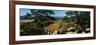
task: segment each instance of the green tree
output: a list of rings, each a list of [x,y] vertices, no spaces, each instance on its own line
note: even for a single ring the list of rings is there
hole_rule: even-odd
[[[57,19],[54,18],[56,17],[51,16],[55,14],[52,10],[48,10],[36,9],[31,9],[31,14],[34,15],[34,20],[36,21],[32,22],[36,24],[35,26],[38,28],[42,28],[40,30],[44,31],[45,33],[45,27],[49,24],[47,23],[52,22]],[[34,26],[34,25],[33,24],[33,26]]]
[[[32,16],[33,14],[35,17],[35,22],[39,24],[41,28],[42,26],[43,28],[44,23],[46,22],[55,20],[55,18],[51,16],[55,14],[52,10],[48,10],[36,9],[31,9]]]
[[[78,11],[67,11],[65,12],[66,16],[64,17],[64,21],[69,22],[74,20],[78,21],[76,20],[78,13]]]
[[[32,19],[34,18],[30,15],[32,14],[27,13],[25,17],[25,19]]]
[[[25,19],[31,19],[36,20],[32,22],[22,23],[20,26],[20,28],[22,32],[21,31],[21,35],[41,35],[45,34],[44,29],[45,23],[44,22],[52,21],[56,19],[50,15],[54,15],[54,12],[51,10],[45,10],[35,9],[31,9],[31,13],[30,14],[28,13],[25,17],[24,15]]]
[[[90,12],[87,11],[87,12],[84,12],[82,11],[80,12],[80,15],[82,18],[83,21],[82,23],[83,24],[83,28],[85,26],[85,28],[90,28]],[[86,26],[85,25],[86,25]]]
[[[71,19],[73,21],[74,19],[77,23],[78,25],[79,23],[80,27],[79,29],[84,31],[86,28],[90,28],[90,12],[86,11],[67,11],[66,14],[67,15],[65,19],[68,19],[66,20],[70,22]],[[74,17],[71,15],[76,15]],[[70,18],[67,17],[70,16]]]

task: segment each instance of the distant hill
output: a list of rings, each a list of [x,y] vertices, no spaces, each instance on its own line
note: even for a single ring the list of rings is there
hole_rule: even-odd
[[[55,17],[57,20],[65,18],[63,17]]]
[[[34,19],[34,16],[20,16],[20,18],[21,20],[26,19]]]

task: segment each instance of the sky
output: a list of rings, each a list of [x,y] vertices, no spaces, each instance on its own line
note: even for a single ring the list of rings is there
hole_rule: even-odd
[[[54,10],[52,11],[56,14],[52,15],[56,17],[61,17],[66,16],[65,12],[67,11],[63,10]],[[26,15],[27,13],[31,13],[30,9],[25,8],[21,8],[20,11],[20,16]]]

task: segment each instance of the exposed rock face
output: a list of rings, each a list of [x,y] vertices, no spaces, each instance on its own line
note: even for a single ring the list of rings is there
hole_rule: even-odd
[[[28,20],[30,19],[25,20],[27,19],[23,20],[20,20],[20,23],[25,23],[34,21],[34,19]]]

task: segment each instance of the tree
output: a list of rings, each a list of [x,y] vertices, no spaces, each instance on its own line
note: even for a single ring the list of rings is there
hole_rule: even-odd
[[[21,35],[40,35],[45,34],[44,29],[45,23],[44,22],[52,21],[56,19],[50,15],[53,15],[55,13],[51,10],[45,10],[35,9],[31,9],[31,13],[29,14],[28,12],[27,15],[24,16],[25,19],[32,19],[36,21],[24,23],[21,23],[20,28],[22,32],[21,31]]]
[[[34,18],[30,15],[32,14],[27,13],[25,17],[25,19],[32,19]]]
[[[42,26],[43,28],[44,22],[52,21],[56,19],[50,15],[54,15],[54,12],[52,10],[48,10],[36,9],[31,9],[32,16],[33,14],[35,17],[35,22],[39,24],[41,28]]]
[[[31,13],[34,15],[40,15],[47,16],[48,15],[49,16],[54,14],[55,13],[51,10],[47,10],[37,9],[31,9]]]
[[[40,30],[44,31],[44,32],[48,30],[45,30],[45,27],[49,25],[48,23],[50,22],[50,23],[54,21],[55,20],[56,20],[52,15],[56,14],[51,10],[47,10],[37,9],[31,9],[31,14],[34,15],[34,20],[36,21],[32,22],[36,24],[35,27],[40,28],[42,28]],[[34,25],[33,24],[33,26],[34,26]]]
[[[20,16],[20,19],[33,19],[35,17],[32,17],[30,13],[25,14],[27,15]]]
[[[77,28],[84,31],[86,28],[90,28],[90,12],[86,11],[67,11],[66,14],[67,15],[66,17],[68,18],[67,16],[69,16],[70,16],[70,19],[68,20],[73,20],[71,21],[75,20],[77,23],[77,24],[81,25],[79,27],[81,28]],[[74,17],[71,15],[76,15]]]
[[[82,18],[83,21],[82,23],[83,24],[83,28],[85,26],[85,28],[90,28],[90,12],[87,11],[87,12],[84,12],[82,11],[80,12],[80,15]],[[85,25],[86,25],[86,26]]]
[[[67,11],[65,12],[66,16],[64,18],[65,21],[68,22],[76,20],[77,22],[76,18],[77,20],[78,11]]]

